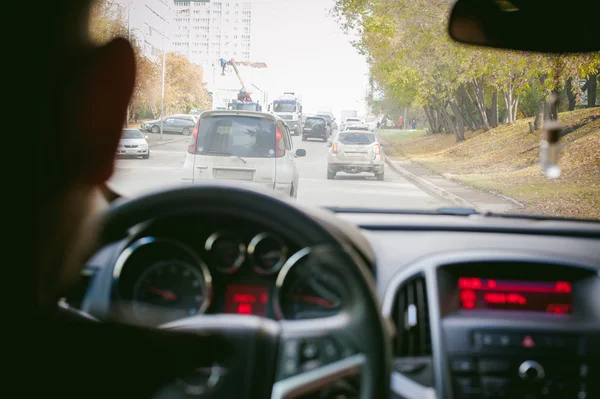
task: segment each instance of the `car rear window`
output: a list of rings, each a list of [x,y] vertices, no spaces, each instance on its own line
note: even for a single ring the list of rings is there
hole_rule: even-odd
[[[141,131],[137,130],[124,130],[122,134],[122,138],[125,139],[142,139],[145,137],[144,136]]]
[[[275,158],[275,139],[275,121],[271,119],[245,116],[230,116],[212,116],[201,119],[197,139],[197,153],[207,154],[214,153],[229,154],[246,158]]]
[[[368,145],[375,142],[375,138],[373,134],[361,133],[340,133],[338,137],[339,142],[343,144]]]
[[[324,124],[325,122],[323,119],[319,118],[307,118],[305,122],[305,127],[307,128],[311,128],[316,124]]]

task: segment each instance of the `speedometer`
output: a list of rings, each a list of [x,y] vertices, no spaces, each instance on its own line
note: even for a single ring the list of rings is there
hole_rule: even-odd
[[[159,324],[205,312],[209,304],[210,294],[209,286],[202,272],[193,265],[182,260],[159,261],[148,267],[140,277],[134,288],[134,296],[133,309],[138,319],[155,324]]]

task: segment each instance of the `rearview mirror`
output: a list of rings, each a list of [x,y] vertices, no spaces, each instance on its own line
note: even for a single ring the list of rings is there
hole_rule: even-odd
[[[297,149],[295,153],[296,156],[298,157],[302,157],[306,156],[306,150],[304,149]]]
[[[145,135],[145,139],[148,139],[148,135]]]
[[[597,18],[578,18],[577,29],[564,29],[564,22],[560,10],[541,0],[534,0],[522,2],[514,0],[514,4],[507,0],[459,0],[455,3],[450,16],[448,30],[449,34],[454,40],[462,43],[497,48],[539,52],[562,53],[587,52],[600,50],[600,30],[597,26]],[[588,4],[594,7],[593,0],[574,0],[574,9],[584,9]]]

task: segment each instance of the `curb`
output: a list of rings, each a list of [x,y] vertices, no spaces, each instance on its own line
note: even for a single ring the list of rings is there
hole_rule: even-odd
[[[478,211],[481,211],[477,206],[466,200],[412,173],[402,167],[386,156],[386,163],[396,171],[416,185],[424,190],[433,194],[443,199],[447,200],[460,207],[472,208]]]
[[[153,148],[155,147],[164,145],[176,142],[187,140],[189,139],[189,136],[185,136],[185,138],[171,138],[165,139],[149,144],[149,148]]]

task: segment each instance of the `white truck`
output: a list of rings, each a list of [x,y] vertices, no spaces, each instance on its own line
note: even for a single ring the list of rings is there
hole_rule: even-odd
[[[360,120],[357,115],[358,115],[358,111],[356,110],[342,110],[341,113],[341,130],[345,130],[347,126],[347,120],[349,119],[353,121],[358,121]]]
[[[284,94],[275,100],[268,107],[269,111],[283,119],[293,135],[300,135],[302,131],[302,103],[300,97],[296,96],[294,92],[285,92]]]
[[[342,110],[341,113],[341,119],[340,119],[343,123],[346,119],[347,118],[357,118],[358,114],[358,111],[356,110]]]

